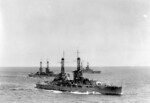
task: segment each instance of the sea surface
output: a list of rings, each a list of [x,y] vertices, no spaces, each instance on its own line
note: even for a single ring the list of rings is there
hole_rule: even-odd
[[[48,90],[42,90],[35,88],[35,84],[40,81],[51,80],[54,78],[34,78],[28,77],[28,74],[32,72],[33,73],[37,72],[38,71],[38,67],[1,67],[0,70],[0,103],[150,103],[150,67],[91,67],[92,69],[97,70],[102,70],[101,74],[84,74],[84,76],[94,80],[96,80],[100,81],[104,83],[107,83],[115,85],[122,85],[123,87],[123,94],[120,96],[109,95],[95,94],[82,93],[78,92],[72,93],[56,91]],[[59,73],[61,68],[57,67],[51,67],[50,69],[54,71],[55,73]],[[76,69],[72,67],[68,67],[67,69],[66,67],[66,72],[70,73],[73,69],[74,71]]]

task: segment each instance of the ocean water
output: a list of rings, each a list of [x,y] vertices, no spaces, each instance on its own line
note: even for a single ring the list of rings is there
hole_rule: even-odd
[[[65,92],[65,93],[58,91],[46,90],[42,90],[35,88],[35,84],[39,81],[51,80],[54,78],[33,78],[27,77],[28,73],[35,72],[38,70],[38,67],[8,67],[2,68],[1,66],[0,71],[0,103],[150,103],[150,67],[93,67],[92,69],[96,70],[100,70],[103,72],[100,74],[84,74],[84,76],[94,80],[98,80],[102,82],[109,83],[115,85],[122,85],[123,87],[123,93],[121,96],[107,95],[97,94],[79,93],[81,92],[69,93]],[[50,69],[57,73],[60,71],[60,68],[52,68]],[[70,72],[76,68],[66,68],[66,72]]]

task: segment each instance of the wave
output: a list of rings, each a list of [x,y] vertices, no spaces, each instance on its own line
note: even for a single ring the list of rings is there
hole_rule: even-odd
[[[56,93],[62,93],[62,91],[58,91],[54,90],[51,92]]]
[[[32,86],[21,86],[17,87],[9,88],[9,90],[20,91],[21,90],[22,91],[35,90],[34,86],[30,87]]]
[[[2,82],[4,83],[0,83],[0,90],[10,90],[14,91],[25,90],[34,90],[35,89],[33,85],[22,85],[18,83],[14,83]]]
[[[0,90],[9,90],[14,91],[18,91],[23,90],[21,91],[28,90],[33,90],[35,89],[25,88],[21,88],[23,87],[19,88],[21,87],[9,88],[1,87]]]
[[[69,93],[78,94],[88,94],[86,95],[93,94],[102,94],[97,92],[92,91],[94,92],[90,92],[86,91],[88,92],[84,92],[74,91],[76,92],[71,92]]]
[[[64,93],[62,91],[52,90],[46,90],[46,91],[54,93]]]
[[[29,77],[25,75],[0,75],[0,77],[5,77],[9,78],[16,77]]]
[[[87,94],[85,95],[94,94],[102,94],[98,92],[96,92],[92,91],[94,92],[87,92],[89,91],[85,92],[73,91],[70,92],[67,92],[68,93],[77,94]],[[66,93],[62,91],[54,90],[45,90],[53,93]]]
[[[34,90],[34,88],[28,88],[19,87],[15,88],[9,88],[9,90],[16,91],[23,91]]]

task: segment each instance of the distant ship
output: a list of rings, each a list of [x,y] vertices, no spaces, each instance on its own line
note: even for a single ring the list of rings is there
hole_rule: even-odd
[[[73,71],[73,78],[74,79],[70,80],[69,75],[68,76],[65,72],[64,63],[64,58],[61,59],[61,71],[58,76],[55,77],[53,81],[46,81],[42,83],[38,82],[36,85],[36,88],[50,90],[55,90],[67,92],[80,92],[97,93],[111,95],[120,95],[122,92],[122,86],[117,86],[109,85],[105,83],[97,82],[99,81],[89,80],[88,78],[84,78],[83,75],[82,70],[80,64],[80,57],[77,57],[77,70]]]
[[[40,61],[40,67],[38,72],[36,73],[31,73],[27,75],[30,77],[54,77],[58,75],[59,74],[54,74],[54,72],[52,71],[50,71],[49,66],[49,61],[47,61],[47,67],[45,68],[45,72],[43,72],[42,61]]]
[[[90,70],[89,63],[87,63],[87,65],[85,69],[82,67],[82,72],[85,73],[89,73],[96,74],[94,73],[99,74],[102,72],[100,71],[95,71],[91,69]]]

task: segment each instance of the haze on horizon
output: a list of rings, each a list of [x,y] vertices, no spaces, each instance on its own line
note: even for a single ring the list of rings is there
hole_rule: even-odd
[[[76,58],[76,54],[77,48],[80,52],[80,56],[83,60],[83,64],[86,65],[87,60],[91,66],[150,66],[150,0],[1,0],[0,13],[0,66],[39,66],[39,62],[42,58],[45,66],[47,58],[50,62],[50,66],[59,66],[59,62],[62,56],[62,52],[65,50],[66,66],[70,65],[73,66],[77,64],[73,62]]]

